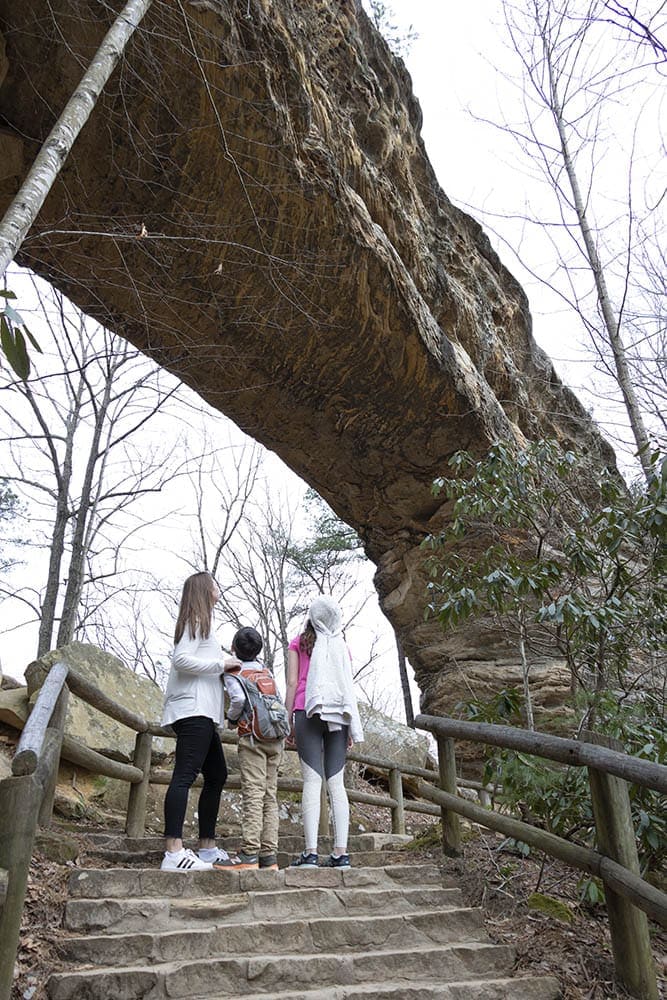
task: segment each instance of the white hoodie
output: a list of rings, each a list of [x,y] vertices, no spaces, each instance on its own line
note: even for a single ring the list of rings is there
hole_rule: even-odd
[[[362,742],[364,738],[354,689],[350,656],[342,634],[342,622],[340,609],[331,598],[322,596],[315,599],[310,606],[308,617],[316,633],[316,639],[311,656],[305,694],[305,710],[308,717],[316,714],[332,728],[338,728],[342,725],[349,725],[353,742]]]

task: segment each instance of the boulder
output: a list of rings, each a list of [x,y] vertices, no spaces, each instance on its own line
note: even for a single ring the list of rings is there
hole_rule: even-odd
[[[431,741],[428,736],[409,727],[387,716],[365,703],[359,703],[359,710],[365,737],[364,742],[354,747],[359,753],[417,767],[425,768],[437,766],[434,761]]]
[[[24,685],[14,688],[0,690],[0,721],[16,730],[22,730],[29,714],[29,703],[28,690]]]
[[[73,642],[59,649],[53,650],[29,665],[25,674],[30,679],[43,673],[57,661],[64,661],[83,677],[119,704],[142,716],[149,722],[159,722],[162,713],[163,693],[155,683],[127,668],[120,659],[92,645]],[[84,743],[91,749],[107,753],[117,759],[130,761],[133,753],[136,735],[134,731],[112,719],[71,694],[68,705],[66,733]],[[157,738],[154,743],[157,751],[170,751],[173,747],[173,741]]]

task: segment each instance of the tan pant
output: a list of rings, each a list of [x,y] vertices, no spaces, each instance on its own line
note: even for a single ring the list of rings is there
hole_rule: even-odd
[[[282,758],[283,740],[265,742],[251,741],[251,737],[241,737],[238,746],[238,753],[241,781],[242,803],[242,851],[246,854],[263,856],[278,853],[278,817],[277,788],[278,768]]]

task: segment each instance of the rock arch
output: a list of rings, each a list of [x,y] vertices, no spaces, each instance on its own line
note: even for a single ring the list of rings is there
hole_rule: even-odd
[[[456,208],[439,187],[420,138],[420,113],[407,73],[352,0],[156,0],[139,29],[20,253],[19,261],[64,291],[80,308],[145,350],[246,431],[277,453],[359,531],[376,569],[381,602],[415,668],[427,711],[444,708],[457,693],[451,666],[483,676],[496,653],[483,653],[473,631],[446,638],[435,625],[423,622],[424,592],[420,540],[444,516],[429,487],[455,449],[480,450],[498,437],[552,436],[608,462],[612,459],[589,418],[532,338],[527,299],[474,220]],[[108,26],[102,6],[90,0],[0,0],[0,29],[7,45],[0,108],[3,118],[0,199],[5,205],[78,80]]]

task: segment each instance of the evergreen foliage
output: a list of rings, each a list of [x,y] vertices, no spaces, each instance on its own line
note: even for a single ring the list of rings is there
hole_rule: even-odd
[[[433,491],[453,501],[449,527],[424,542],[430,549],[429,609],[448,630],[469,619],[498,628],[525,648],[526,681],[532,655],[559,652],[571,670],[573,723],[578,729],[591,728],[620,740],[626,752],[667,764],[664,693],[664,653],[667,634],[667,462],[653,455],[655,474],[649,483],[630,490],[612,473],[602,473],[591,489],[583,472],[582,459],[548,441],[539,441],[519,451],[499,442],[480,461],[461,451],[449,462],[457,477],[437,479]],[[490,750],[483,779],[502,788],[502,802],[557,835],[586,844],[593,843],[594,825],[585,768],[563,768],[519,752]],[[657,870],[667,855],[667,818],[657,792],[631,785],[630,795],[642,869]],[[520,724],[530,693],[526,683],[523,694],[514,689],[503,690],[487,702],[475,699],[458,706],[473,721]],[[593,889],[584,884],[582,892],[592,902]]]

